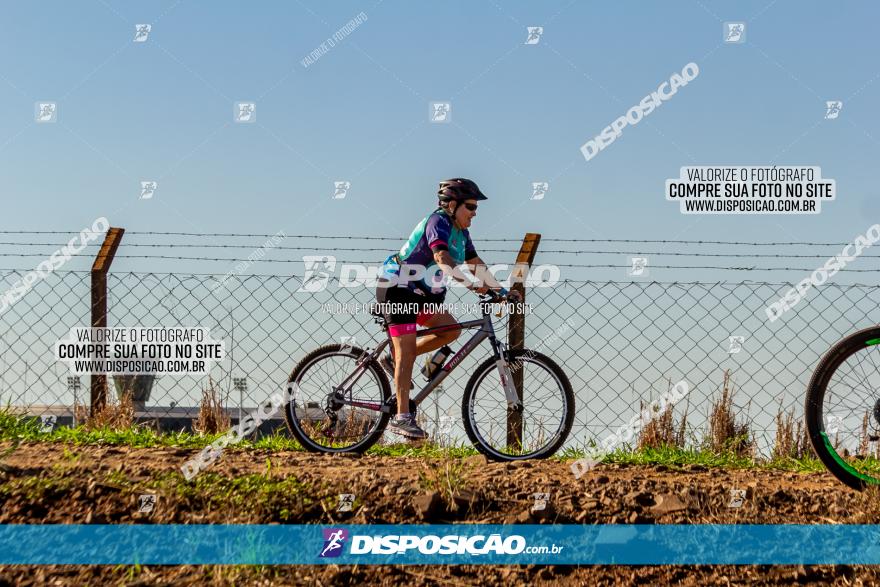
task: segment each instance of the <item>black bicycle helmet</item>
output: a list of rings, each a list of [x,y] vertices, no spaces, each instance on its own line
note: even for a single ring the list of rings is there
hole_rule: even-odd
[[[459,202],[470,199],[479,200],[486,200],[488,199],[480,190],[476,183],[468,179],[462,178],[454,178],[441,181],[439,185],[438,196],[441,202],[455,201]]]

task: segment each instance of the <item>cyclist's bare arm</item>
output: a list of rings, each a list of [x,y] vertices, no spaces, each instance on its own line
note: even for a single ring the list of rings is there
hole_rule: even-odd
[[[442,250],[438,251],[435,251],[433,255],[435,261],[445,274],[451,277],[457,281],[466,285],[470,289],[475,289],[472,285],[472,283],[461,271],[456,265],[454,260],[448,250]]]
[[[489,271],[487,265],[478,255],[465,262],[464,265],[468,267],[469,271],[477,278],[477,285],[487,285],[490,289],[497,290],[501,289],[502,285],[496,281],[494,277]]]
[[[479,285],[486,285],[491,289],[497,291],[507,291],[493,276],[485,263],[478,255],[465,262],[465,264],[475,276]],[[513,297],[514,301],[521,301],[521,295],[517,290],[512,290],[507,293]]]
[[[434,259],[438,266],[443,270],[445,274],[449,275],[454,279],[464,284],[470,289],[478,292],[483,293],[488,289],[505,291],[503,286],[492,276],[484,262],[478,256],[468,260],[465,264],[478,280],[474,283],[464,275],[456,265],[450,253],[446,250],[442,250],[434,253]]]

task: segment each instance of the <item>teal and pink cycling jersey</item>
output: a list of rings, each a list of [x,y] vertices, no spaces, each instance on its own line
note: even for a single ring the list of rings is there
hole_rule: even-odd
[[[434,252],[448,250],[457,266],[477,256],[474,246],[470,238],[469,231],[456,228],[452,220],[440,207],[432,213],[420,221],[398,253],[389,256],[384,262],[380,276],[393,281],[400,275],[401,266],[418,266],[426,268],[420,279],[410,279],[406,285],[410,289],[436,294],[445,292],[445,287],[439,281],[439,277],[434,281],[433,276],[442,274],[434,260]],[[413,274],[412,270],[403,274]]]

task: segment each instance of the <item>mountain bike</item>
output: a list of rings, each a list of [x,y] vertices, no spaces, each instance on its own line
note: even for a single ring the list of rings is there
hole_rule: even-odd
[[[880,324],[857,332],[836,343],[820,361],[808,385],[805,409],[807,430],[816,453],[828,470],[845,484],[857,490],[863,490],[869,485],[880,484]]]
[[[492,460],[509,461],[550,457],[561,447],[571,431],[575,409],[574,395],[568,377],[552,359],[535,351],[509,348],[495,337],[490,308],[507,300],[491,291],[480,297],[482,318],[449,325],[417,330],[417,338],[458,328],[475,331],[472,337],[435,372],[430,380],[410,401],[410,412],[415,413],[426,397],[444,381],[481,342],[488,339],[493,355],[476,367],[465,387],[461,404],[463,427],[475,448]],[[391,342],[388,326],[381,314],[374,311],[375,320],[384,330],[386,337],[374,350],[343,344],[325,345],[309,353],[294,368],[287,383],[291,398],[285,407],[285,416],[290,433],[307,451],[327,453],[364,452],[380,439],[391,416],[397,413],[396,399],[379,359]]]

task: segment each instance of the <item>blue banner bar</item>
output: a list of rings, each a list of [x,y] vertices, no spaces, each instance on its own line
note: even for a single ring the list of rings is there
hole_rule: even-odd
[[[0,564],[150,564],[169,565],[192,564],[547,564],[617,564],[640,565],[673,564],[880,564],[880,525],[480,525],[452,525],[0,525]]]

